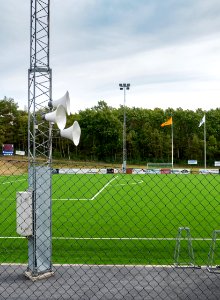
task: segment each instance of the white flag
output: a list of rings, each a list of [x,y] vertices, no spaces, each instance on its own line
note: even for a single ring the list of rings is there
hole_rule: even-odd
[[[205,114],[200,122],[199,127],[203,124],[205,123]]]

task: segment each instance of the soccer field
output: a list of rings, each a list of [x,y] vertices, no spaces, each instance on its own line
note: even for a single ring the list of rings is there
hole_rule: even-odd
[[[52,180],[52,211],[53,263],[134,264],[161,264],[165,265],[174,263],[174,251],[176,243],[176,238],[179,227],[190,227],[196,264],[205,265],[207,261],[213,230],[220,229],[219,223],[220,219],[220,175],[200,175],[150,174],[146,175],[116,174],[54,174]],[[1,207],[0,230],[0,262],[27,262],[27,239],[19,237],[16,233],[16,191],[26,191],[28,186],[26,174],[21,176],[0,176],[1,193],[0,202]],[[188,259],[186,251],[188,241],[184,239],[181,243],[181,250],[183,254],[183,259]]]

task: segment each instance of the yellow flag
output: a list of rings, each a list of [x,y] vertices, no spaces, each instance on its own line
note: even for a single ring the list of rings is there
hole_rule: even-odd
[[[168,126],[168,125],[172,125],[172,116],[170,119],[165,122],[161,124],[161,127]]]

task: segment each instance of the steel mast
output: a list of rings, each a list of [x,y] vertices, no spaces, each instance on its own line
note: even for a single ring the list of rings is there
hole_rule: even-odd
[[[51,163],[52,141],[52,123],[43,121],[41,116],[44,111],[49,112],[48,104],[52,99],[52,71],[50,65],[50,0],[31,0],[30,39],[30,67],[28,71],[28,162],[29,166],[28,171],[28,178],[29,190],[32,194],[33,228],[32,236],[28,237],[28,268],[26,274],[28,277],[35,278],[52,274],[52,264],[51,260],[52,246],[51,221]]]

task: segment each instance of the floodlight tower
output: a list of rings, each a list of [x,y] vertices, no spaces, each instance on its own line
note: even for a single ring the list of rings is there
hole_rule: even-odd
[[[30,67],[28,71],[28,160],[29,164],[28,169],[28,182],[29,186],[28,190],[32,193],[32,219],[33,217],[32,234],[28,238],[28,263],[27,276],[32,277],[51,275],[52,271],[51,255],[52,249],[51,218],[51,163],[52,141],[52,122],[43,122],[41,115],[45,110],[46,106],[49,111],[48,103],[52,101],[52,72],[50,67],[49,54],[50,47],[49,38],[50,4],[50,0],[31,0],[30,39]]]
[[[125,173],[126,173],[126,163],[127,157],[126,140],[126,90],[129,90],[130,88],[130,83],[120,83],[119,86],[120,90],[124,90],[124,112],[123,129],[123,159],[122,172]]]

